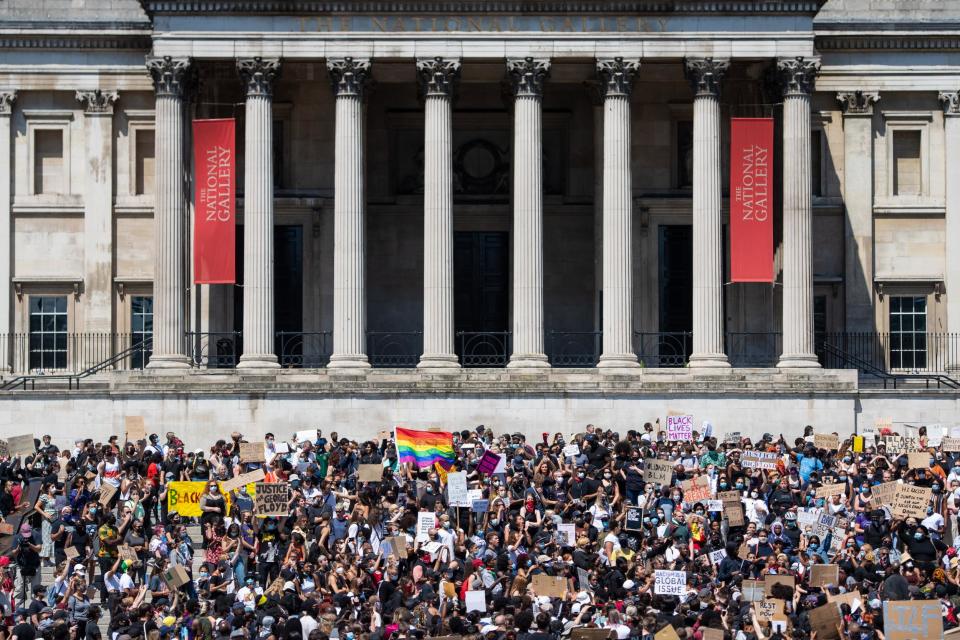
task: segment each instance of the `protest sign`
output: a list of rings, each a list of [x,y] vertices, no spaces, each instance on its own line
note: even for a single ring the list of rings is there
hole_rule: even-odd
[[[685,593],[686,587],[686,571],[655,570],[655,588],[654,593],[664,595],[674,595],[681,596]]]
[[[484,474],[491,475],[495,473],[501,462],[501,456],[488,450],[486,450],[477,465],[477,471]]]
[[[739,504],[741,501],[741,496],[740,492],[733,490],[727,491],[719,491],[717,494],[717,498],[725,503],[734,503]]]
[[[891,510],[893,517],[900,519],[911,517],[921,520],[927,517],[926,510],[932,494],[932,490],[926,487],[904,484],[899,484],[893,497]]]
[[[811,610],[808,614],[812,630],[816,632],[818,640],[839,640],[840,637],[837,628],[841,621],[839,610],[835,604],[829,603]]]
[[[486,597],[486,592],[483,590],[477,590],[473,591],[467,591],[465,599],[466,606],[466,610],[468,613],[472,611],[486,612],[487,608]]]
[[[722,560],[727,556],[725,549],[720,549],[709,553],[709,558],[711,562],[715,565],[719,565]]]
[[[893,422],[891,417],[880,417],[875,419],[874,428],[878,433],[885,429],[888,430],[892,430]]]
[[[10,456],[13,457],[19,456],[23,457],[32,455],[36,452],[36,448],[33,434],[25,434],[9,437],[7,440],[7,448]]]
[[[534,592],[539,596],[544,596],[561,598],[567,591],[566,579],[562,577],[556,577],[541,573],[533,575],[532,585]]]
[[[145,422],[143,416],[124,416],[126,440],[128,442],[134,442],[146,438]]]
[[[647,458],[644,461],[643,475],[646,482],[657,483],[663,485],[668,485],[672,482],[673,468],[673,464],[669,461],[652,458]]]
[[[105,507],[108,507],[114,496],[118,493],[119,489],[108,482],[103,482],[100,487],[100,492],[99,503]]]
[[[815,494],[817,498],[822,498],[829,499],[836,495],[843,495],[847,488],[847,483],[832,483],[834,484],[829,484],[816,488],[816,492]]]
[[[758,620],[762,622],[769,622],[775,617],[784,613],[784,601],[780,599],[766,599],[762,601],[754,603],[754,609],[757,615]]]
[[[489,499],[475,499],[471,501],[471,510],[476,513],[486,513],[489,509]]]
[[[745,602],[759,602],[765,600],[764,586],[763,582],[756,580],[743,580],[742,585],[742,597]]]
[[[185,568],[181,565],[177,564],[169,567],[162,575],[163,580],[167,583],[171,590],[176,590],[181,586],[190,582],[190,578]]]
[[[864,450],[864,440],[863,436],[853,436],[852,447],[853,452],[858,453],[862,453]]]
[[[13,535],[14,531],[13,523],[3,522],[0,525],[0,535]]]
[[[885,640],[904,640],[931,639],[943,637],[943,616],[940,601],[936,600],[912,600],[910,601],[887,601],[883,603],[883,615]]]
[[[383,477],[383,472],[384,468],[382,464],[360,464],[358,470],[358,480],[361,482],[381,482]]]
[[[723,442],[725,444],[738,444],[741,439],[741,432],[737,431],[738,432],[731,432],[725,435]]]
[[[667,416],[667,441],[686,441],[688,442],[692,440],[693,416],[688,414],[671,414]]]
[[[581,568],[577,567],[577,573],[578,587],[581,591],[585,591],[592,594],[592,591],[589,580],[589,573],[585,570]]]
[[[80,553],[74,546],[64,546],[64,553],[67,559],[70,560],[79,557]]]
[[[802,508],[797,510],[797,524],[801,531],[806,532],[808,527],[811,529],[815,526],[821,513],[821,509],[813,508]]]
[[[672,625],[668,624],[668,625],[659,631],[654,635],[654,640],[680,640],[680,639],[676,631]]]
[[[294,434],[296,439],[298,443],[302,444],[306,442],[310,442],[312,443],[317,439],[318,435],[317,429],[307,429],[298,431]]]
[[[198,481],[175,481],[167,484],[167,504],[169,513],[177,513],[184,517],[199,517],[203,514],[200,505],[200,501],[209,483]],[[219,483],[221,493],[225,501],[225,512],[230,513],[231,501],[230,493],[224,489],[224,483]],[[247,483],[252,489],[249,493],[252,498],[255,494],[256,483]]]
[[[898,481],[891,481],[871,487],[871,507],[877,508],[883,505],[890,505],[897,488],[900,484]]]
[[[836,450],[839,448],[839,436],[832,434],[814,434],[814,445],[817,449]]]
[[[784,585],[793,589],[795,586],[795,578],[790,575],[775,575],[769,574],[764,576],[764,593],[766,597],[772,597],[772,588],[778,584]]]
[[[241,442],[240,445],[239,456],[241,461],[246,463],[257,462],[265,462],[265,442]]]
[[[257,482],[255,486],[256,495],[254,497],[254,514],[259,517],[276,516],[285,516],[289,514],[289,507],[290,495],[288,483],[275,483]]]
[[[642,509],[634,507],[628,507],[626,513],[625,524],[624,528],[627,530],[638,531],[642,530]]]
[[[824,587],[830,585],[836,585],[839,581],[839,566],[835,564],[816,564],[811,567],[809,583],[811,587]]]
[[[707,627],[701,627],[700,629],[702,633],[702,640],[724,640],[725,636],[723,631],[719,629],[715,629]]]
[[[944,437],[941,444],[943,452],[960,452],[960,438],[954,437]]]
[[[565,446],[563,449],[563,455],[566,457],[578,457],[581,453],[580,448],[578,444],[574,442]]]
[[[742,506],[740,503],[724,503],[723,513],[723,517],[726,518],[730,527],[736,527],[743,526],[745,522]]]
[[[776,470],[779,458],[778,454],[770,452],[750,451],[744,451],[741,455],[741,466],[744,468],[756,468],[768,470]]]
[[[712,493],[709,479],[706,475],[682,481],[681,486],[684,502],[691,504],[707,500],[711,497]]]
[[[131,564],[138,562],[138,557],[135,551],[129,545],[123,544],[118,547],[119,557],[123,560]]]
[[[930,462],[931,458],[929,453],[925,452],[908,452],[908,469],[928,469],[930,466]]]
[[[603,629],[579,627],[571,630],[571,640],[609,640],[615,636],[615,629]]]
[[[429,540],[431,529],[437,528],[437,521],[436,514],[432,512],[420,511],[418,515],[416,534],[416,541],[422,541]]]
[[[707,505],[707,512],[723,512],[724,503],[720,500],[715,500],[711,499],[711,500],[706,501]]]
[[[836,523],[836,517],[826,514],[821,513],[814,528],[814,534],[823,539],[834,527]]]
[[[389,543],[394,555],[398,558],[405,559],[408,557],[407,550],[407,540],[405,535],[388,537],[385,541]]]
[[[472,507],[472,501],[469,495],[465,471],[448,473],[447,480],[448,502],[449,506],[458,507]]]
[[[562,523],[557,526],[557,531],[558,543],[563,546],[576,547],[576,526],[572,523]]]
[[[864,597],[857,591],[853,591],[841,594],[834,595],[827,591],[827,596],[828,602],[835,603],[839,606],[841,604],[848,604],[853,612],[858,608],[862,608],[863,605],[862,601]]]
[[[240,475],[220,483],[220,488],[223,493],[227,494],[243,486],[261,481],[266,477],[263,469],[257,469],[248,473]]]

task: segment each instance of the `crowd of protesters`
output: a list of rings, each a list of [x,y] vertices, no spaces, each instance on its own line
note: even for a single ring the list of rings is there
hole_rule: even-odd
[[[204,450],[188,451],[173,432],[136,442],[82,440],[63,452],[45,436],[36,442],[36,454],[0,459],[0,513],[6,521],[30,511],[16,530],[0,538],[7,550],[0,559],[1,640],[70,639],[150,640],[165,639],[389,640],[449,636],[486,640],[561,640],[592,628],[618,640],[651,640],[669,625],[681,640],[723,637],[730,640],[804,639],[884,640],[883,601],[939,600],[945,629],[956,627],[960,595],[957,543],[960,453],[945,453],[920,430],[916,449],[929,452],[929,469],[910,468],[907,452],[888,453],[880,438],[857,443],[840,437],[837,449],[816,449],[812,427],[755,441],[696,433],[689,441],[669,441],[657,423],[621,433],[588,425],[578,434],[545,434],[537,441],[480,427],[454,432],[455,466],[450,469],[399,464],[392,436],[359,442],[318,429],[300,440],[266,437],[263,463],[240,460],[242,434],[233,433]],[[262,467],[267,482],[287,482],[291,490],[288,516],[258,517],[246,486],[222,496],[218,483]],[[932,489],[926,517],[894,518],[889,506],[871,501],[871,487],[894,480]],[[785,627],[759,619],[745,584],[770,574],[794,577],[794,586],[773,587],[784,606]],[[742,522],[733,527],[716,500],[684,501],[684,481],[707,477],[712,495],[736,491],[742,505]],[[204,481],[200,517],[185,518],[167,504],[170,482]],[[450,507],[444,478],[448,472],[465,472],[478,504]],[[686,571],[682,596],[656,593],[657,570]],[[672,462],[672,481],[661,484],[645,480],[644,466],[652,458]],[[809,612],[837,600],[836,628],[815,628]],[[812,565],[838,564],[837,582],[811,586]],[[754,450],[776,454],[774,468],[744,467],[740,457]],[[563,594],[537,594],[537,574],[564,578]],[[489,475],[476,469],[486,450],[504,456],[504,466]],[[382,482],[359,482],[357,471],[361,465],[382,464]],[[817,513],[841,517],[847,528],[817,530]],[[178,564],[190,579],[173,589],[164,577]],[[418,536],[418,512],[434,513],[436,526]],[[817,487],[841,483],[843,493],[817,498]],[[467,607],[468,592],[483,592],[483,607]],[[32,482],[41,484],[37,502],[26,499]]]

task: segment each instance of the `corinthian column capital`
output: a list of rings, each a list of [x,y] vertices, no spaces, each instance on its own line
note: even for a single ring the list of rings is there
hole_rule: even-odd
[[[0,115],[10,115],[12,112],[13,103],[15,102],[17,94],[17,90],[4,90],[0,92]]]
[[[84,105],[85,112],[89,114],[111,114],[113,111],[113,104],[118,98],[118,91],[104,91],[97,89],[90,91],[77,90],[75,95],[76,99]]]
[[[611,96],[629,96],[632,90],[633,81],[640,67],[640,59],[625,59],[621,57],[597,60],[597,72],[600,79],[600,88],[604,97]]]
[[[939,94],[939,99],[942,104],[945,115],[950,116],[960,116],[960,91],[949,91],[945,92],[941,91]]]
[[[461,63],[459,59],[447,59],[439,57],[417,59],[416,66],[421,87],[425,95],[452,97],[460,77]]]
[[[369,59],[363,58],[343,57],[345,58],[328,59],[327,64],[335,96],[353,95],[362,97],[370,79],[371,63]]]
[[[718,97],[720,93],[721,82],[729,67],[729,60],[708,57],[684,59],[684,74],[696,96],[707,96]]]
[[[148,70],[151,74],[154,84],[156,95],[182,98],[186,92],[191,64],[191,60],[187,58],[173,58],[169,56],[161,57],[148,57],[146,63]]]
[[[275,80],[279,78],[281,64],[279,59],[264,59],[260,57],[237,59],[237,69],[245,88],[247,97],[261,96],[266,97],[272,97],[273,85]]]
[[[515,97],[526,96],[542,97],[543,85],[549,75],[551,64],[550,59],[538,59],[531,57],[508,59],[506,63],[508,73],[513,91]]]
[[[809,96],[813,91],[815,79],[820,70],[821,62],[819,58],[807,58],[799,57],[778,60],[776,70],[778,82],[784,96],[797,95]]]
[[[838,92],[836,97],[845,115],[872,115],[873,111],[873,104],[880,100],[880,95],[876,92],[865,92],[858,90],[850,92]]]

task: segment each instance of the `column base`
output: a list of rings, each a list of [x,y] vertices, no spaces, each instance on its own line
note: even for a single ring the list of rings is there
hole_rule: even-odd
[[[365,354],[335,354],[331,356],[327,366],[328,369],[369,369],[371,366]]]
[[[442,354],[437,353],[433,354],[423,354],[417,366],[418,369],[428,369],[459,370],[461,367],[458,357],[454,354]]]
[[[530,354],[512,354],[510,360],[506,366],[509,369],[538,369],[551,368],[546,354],[540,354],[532,353]]]
[[[712,354],[692,354],[689,359],[688,368],[730,368],[730,364],[725,354],[718,353]]]
[[[269,369],[275,369],[280,367],[276,354],[242,354],[237,365],[237,369],[254,369],[258,368]]]
[[[821,366],[815,354],[783,354],[777,364],[777,368],[788,369],[819,369]]]
[[[602,354],[599,359],[596,367],[601,369],[614,368],[624,369],[629,368],[639,368],[640,366],[635,354]]]
[[[191,367],[190,359],[186,356],[181,354],[174,354],[164,355],[152,354],[146,366],[149,369],[186,369]]]

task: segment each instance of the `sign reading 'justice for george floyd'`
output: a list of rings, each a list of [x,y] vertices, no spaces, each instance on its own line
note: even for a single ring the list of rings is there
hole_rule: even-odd
[[[195,214],[194,255],[194,282],[198,284],[232,284],[236,282],[235,267],[235,236],[236,230],[235,199],[235,119],[194,120]]]

